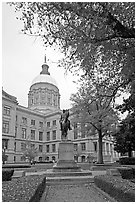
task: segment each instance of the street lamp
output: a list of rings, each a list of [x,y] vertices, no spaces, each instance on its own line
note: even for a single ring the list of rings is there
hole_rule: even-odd
[[[7,157],[6,154],[6,147],[4,146],[2,150],[2,161],[4,165]]]

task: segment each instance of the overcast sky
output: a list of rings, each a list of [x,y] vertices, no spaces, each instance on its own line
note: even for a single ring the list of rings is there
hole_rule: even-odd
[[[42,69],[41,67],[44,62],[44,57],[46,53],[47,59],[47,63],[49,66],[49,71],[52,77],[57,81],[58,87],[60,91],[61,97],[61,109],[66,109],[71,107],[71,103],[69,100],[71,93],[76,92],[76,87],[73,82],[74,78],[69,72],[67,75],[64,74],[65,72],[64,68],[57,67],[57,60],[61,58],[61,54],[53,49],[48,49],[46,52],[40,40],[25,35],[20,32],[23,25],[22,22],[16,19],[16,14],[14,11],[13,7],[11,7],[4,2],[2,5],[2,85],[4,90],[8,93],[16,97],[20,105],[27,107],[28,105],[28,94],[31,83],[34,78],[40,73]]]

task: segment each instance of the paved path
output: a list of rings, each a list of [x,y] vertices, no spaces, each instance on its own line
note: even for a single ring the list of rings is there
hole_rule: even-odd
[[[99,189],[93,184],[95,183],[88,183],[90,184],[68,185],[51,185],[47,186],[45,191],[42,197],[41,202],[116,202],[115,200],[111,198],[105,193]]]

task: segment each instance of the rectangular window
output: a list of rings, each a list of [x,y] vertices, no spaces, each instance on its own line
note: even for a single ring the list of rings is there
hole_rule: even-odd
[[[15,127],[15,137],[17,137],[17,127]]]
[[[18,120],[18,116],[16,114],[16,123]]]
[[[26,128],[22,128],[22,138],[25,139],[26,139],[26,130],[27,132]]]
[[[49,145],[46,145],[46,151],[48,154],[49,150]]]
[[[14,142],[14,151],[16,151],[16,142]]]
[[[35,140],[35,130],[31,130],[31,140]]]
[[[4,115],[10,115],[10,107],[4,106]]]
[[[26,149],[26,143],[21,143],[21,151],[25,151]]]
[[[43,152],[43,145],[39,145],[39,152]]]
[[[55,144],[52,144],[52,152],[55,152],[56,151],[56,147]]]
[[[50,132],[47,132],[47,141],[51,140],[50,139]]]
[[[27,118],[26,117],[22,117],[22,122],[25,126],[27,123]]]
[[[52,139],[55,140],[56,140],[56,130],[52,131]]]
[[[85,124],[83,122],[81,125],[81,138],[85,138]]]
[[[42,141],[43,141],[43,132],[39,132],[39,140]]]
[[[9,133],[9,121],[3,121],[3,128],[2,129],[3,133]]]
[[[77,151],[78,149],[78,144],[74,144],[74,151]]]
[[[53,126],[56,126],[56,120],[53,121]]]
[[[31,125],[35,125],[35,120],[32,119],[31,121]]]
[[[84,151],[86,150],[86,144],[85,143],[81,143],[81,150]]]
[[[109,153],[109,143],[106,143],[106,149],[108,155]]]
[[[78,134],[77,123],[74,123],[74,139],[77,139],[78,138]]]
[[[49,129],[50,125],[50,122],[47,122],[47,126]]]
[[[34,150],[35,148],[35,144],[31,144],[31,149]]]
[[[94,148],[94,152],[97,152],[97,142],[93,142]]]
[[[2,139],[2,149],[5,149],[3,148],[8,149],[8,139]]]
[[[39,127],[42,128],[43,128],[43,122],[39,122]]]

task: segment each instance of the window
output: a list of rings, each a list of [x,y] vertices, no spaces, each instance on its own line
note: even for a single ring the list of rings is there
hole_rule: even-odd
[[[9,121],[3,121],[3,133],[9,133]]]
[[[50,105],[51,103],[51,93],[48,93],[47,96],[47,104]]]
[[[10,115],[10,107],[4,106],[4,115]]]
[[[46,152],[49,152],[49,145],[46,145]]]
[[[52,161],[55,161],[56,160],[55,156],[52,156]]]
[[[53,121],[53,126],[56,126],[56,120]]]
[[[39,122],[39,127],[42,128],[43,128],[43,122]]]
[[[106,149],[108,155],[109,153],[109,143],[106,143]]]
[[[17,127],[15,127],[15,137],[17,137]]]
[[[50,132],[47,132],[47,141],[51,140],[50,139]]]
[[[23,117],[22,118],[22,122],[25,126],[27,123],[27,118]]]
[[[2,149],[5,149],[3,148],[8,149],[8,139],[2,139]]]
[[[55,152],[56,151],[56,147],[55,144],[52,144],[52,152]]]
[[[85,156],[82,156],[81,158],[81,162],[85,162]]]
[[[26,161],[26,160],[25,156],[21,156],[21,161]]]
[[[31,125],[35,125],[35,120],[32,119],[31,121]]]
[[[77,124],[78,123],[74,123],[74,139],[77,139],[78,137]]]
[[[42,152],[43,150],[43,145],[39,145],[39,152]]]
[[[55,129],[52,133],[52,139],[55,140],[56,140],[56,131]]]
[[[86,144],[85,143],[81,143],[81,150],[84,151],[86,150]]]
[[[50,127],[50,122],[47,122],[47,127]]]
[[[31,144],[31,149],[34,150],[35,148],[35,144]]]
[[[18,118],[17,114],[16,117],[16,123],[18,119]]]
[[[22,138],[25,139],[26,139],[26,128],[22,128]]]
[[[21,143],[21,151],[24,151],[26,148],[26,143]]]
[[[78,149],[78,144],[74,144],[74,151],[77,151]]]
[[[94,152],[97,152],[97,142],[92,143],[94,144]]]
[[[42,157],[39,157],[39,161],[41,162],[42,161]]]
[[[82,123],[81,126],[81,138],[85,138],[85,124]]]
[[[16,160],[16,156],[14,156],[14,163]]]
[[[35,140],[35,130],[31,130],[31,140]]]
[[[43,132],[39,132],[39,140],[42,141],[43,141]]]
[[[14,142],[14,151],[16,151],[16,142]]]

